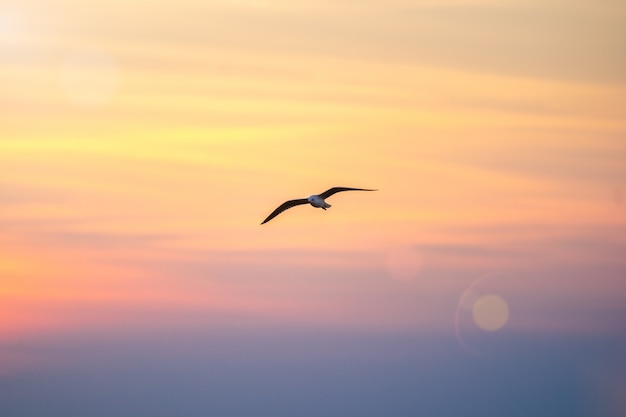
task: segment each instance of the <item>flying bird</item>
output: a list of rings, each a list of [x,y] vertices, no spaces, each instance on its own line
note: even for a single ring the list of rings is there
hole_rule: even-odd
[[[314,207],[323,209],[324,211],[332,206],[324,200],[336,193],[346,191],[378,191],[374,189],[368,189],[344,187],[333,187],[318,195],[312,195],[307,198],[290,200],[285,202],[275,209],[261,224],[265,224],[284,211],[297,205],[310,204]]]

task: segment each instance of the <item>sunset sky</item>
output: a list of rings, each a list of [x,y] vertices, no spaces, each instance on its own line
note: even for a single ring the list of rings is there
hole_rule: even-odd
[[[619,0],[335,0],[180,0],[176,2],[45,0],[25,0],[0,6],[0,383],[0,406],[16,416],[176,415],[177,404],[194,403],[184,415],[362,415],[523,415],[618,416],[626,407],[626,144],[626,6]],[[319,193],[333,186],[376,188],[376,193],[340,193],[330,198],[327,212],[301,205],[260,226],[261,221],[283,201]],[[484,393],[501,386],[520,387],[524,380],[530,391],[504,399]],[[135,364],[127,386],[153,384],[130,399],[117,384]],[[285,386],[292,395],[283,414],[272,407]],[[413,402],[414,394],[431,385],[425,374],[438,381],[430,396]],[[535,381],[554,381],[556,395],[542,402],[533,395],[553,389]],[[520,357],[531,371],[517,378]],[[72,399],[75,388],[85,394],[79,403]]]

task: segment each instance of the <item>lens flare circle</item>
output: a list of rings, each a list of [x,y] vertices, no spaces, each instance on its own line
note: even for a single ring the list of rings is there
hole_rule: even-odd
[[[478,355],[480,353],[476,349],[470,346],[465,339],[461,330],[461,317],[472,317],[464,320],[469,326],[479,330],[483,333],[493,333],[504,328],[508,322],[510,317],[510,310],[509,305],[504,297],[495,293],[491,288],[488,292],[482,288],[484,284],[490,281],[501,281],[507,278],[512,278],[510,273],[497,271],[483,275],[473,282],[460,296],[455,310],[454,321],[454,325],[455,335],[458,342],[463,349],[472,354]]]
[[[499,330],[507,323],[509,316],[509,308],[507,302],[500,296],[493,294],[489,294],[480,297],[479,299],[475,301],[472,311],[473,319],[477,326],[486,331],[495,331]]]

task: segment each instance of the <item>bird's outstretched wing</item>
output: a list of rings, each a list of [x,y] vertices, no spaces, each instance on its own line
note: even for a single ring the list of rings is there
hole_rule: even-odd
[[[318,195],[323,199],[325,199],[331,196],[336,193],[346,191],[378,191],[374,189],[372,189],[352,188],[348,187],[333,187]]]
[[[309,203],[308,199],[294,199],[296,200],[291,200],[287,201],[282,204],[271,213],[261,224],[263,224],[269,221],[275,217],[279,214],[288,209],[295,206]]]

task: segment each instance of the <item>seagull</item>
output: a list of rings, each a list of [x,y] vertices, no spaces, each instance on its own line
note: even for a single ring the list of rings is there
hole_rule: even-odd
[[[275,209],[261,224],[261,225],[266,223],[284,211],[297,205],[310,204],[314,207],[323,209],[324,211],[332,206],[324,200],[336,193],[346,191],[378,191],[374,189],[353,188],[347,187],[333,187],[318,195],[312,195],[307,198],[290,200],[285,202]]]

